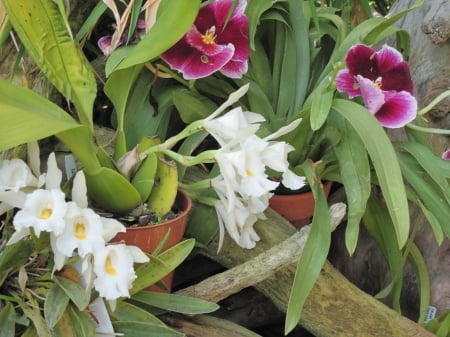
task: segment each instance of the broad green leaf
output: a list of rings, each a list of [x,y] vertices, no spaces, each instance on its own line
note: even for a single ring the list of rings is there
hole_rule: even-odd
[[[328,123],[336,126],[340,134],[340,140],[333,148],[340,166],[340,175],[346,192],[348,208],[347,223],[345,238],[346,247],[351,256],[355,251],[359,233],[359,227],[361,219],[364,213],[371,189],[370,174],[370,167],[367,152],[361,140],[356,132],[342,116],[331,114]]]
[[[334,94],[334,90],[325,90],[324,92],[316,91],[313,94],[311,109],[311,128],[315,131],[322,127],[322,125],[326,122],[332,103]]]
[[[4,306],[2,308],[0,312],[0,337],[10,337],[15,335],[15,322],[10,318],[15,315],[15,311],[13,306],[11,302],[6,302]]]
[[[102,167],[97,173],[91,174],[85,171],[86,182],[89,196],[107,211],[115,213],[126,213],[137,207],[142,201],[139,193],[129,180],[120,173],[114,170],[104,167]]]
[[[166,337],[185,337],[185,334],[182,333],[170,328],[157,324],[138,321],[139,322],[113,322],[114,330],[118,333],[123,334],[127,337],[147,337],[151,336]]]
[[[74,283],[74,282],[63,277],[55,276],[54,279],[56,284],[60,287],[76,306],[80,311],[85,310],[89,303],[90,299],[90,293],[86,292],[86,290],[78,284]]]
[[[51,0],[4,0],[3,4],[14,28],[29,53],[39,67],[56,88],[66,97],[73,101],[81,122],[92,129],[93,125],[92,117],[93,105],[96,95],[96,82],[90,65],[79,48],[72,39],[63,17],[60,13],[56,4]]]
[[[48,292],[44,304],[44,315],[47,323],[50,328],[54,327],[60,319],[65,311],[69,302],[69,298],[62,288],[55,282]]]
[[[312,177],[314,173],[310,163],[306,162],[302,167],[313,192],[316,204],[314,211],[310,232],[306,243],[298,262],[289,299],[285,323],[285,334],[289,333],[299,322],[305,301],[315,283],[326,260],[328,254],[331,241],[330,216],[326,197],[323,190],[320,185],[314,182]]]
[[[52,337],[90,337],[96,335],[96,328],[93,319],[89,317],[88,313],[84,311],[80,311],[75,307],[73,305],[69,305],[63,315],[54,329]]]
[[[136,271],[137,279],[133,282],[133,286],[130,292],[131,295],[135,294],[152,284],[153,284],[160,280],[184,261],[190,253],[194,247],[195,241],[194,239],[187,239],[168,249],[156,257],[151,257],[150,262],[142,265]]]
[[[162,1],[158,13],[156,23],[143,39],[135,46],[124,60],[118,65],[117,69],[123,69],[150,61],[161,54],[168,49],[178,41],[192,25],[197,15],[202,0],[173,0],[171,1]]]
[[[179,89],[173,90],[172,95],[174,104],[180,116],[184,123],[188,124],[193,122],[197,120],[205,118],[215,111],[218,105],[206,97],[184,88]]]
[[[195,204],[190,213],[186,229],[186,236],[195,238],[197,242],[205,245],[209,244],[211,240],[215,238],[219,228],[219,224],[216,212],[214,207],[208,205],[202,204],[200,200],[199,202]],[[204,219],[209,219],[208,221],[204,221]],[[204,192],[209,194],[208,192]],[[199,197],[203,196],[203,194]]]
[[[78,127],[79,125],[68,113],[60,108],[55,104],[30,90],[16,86],[4,80],[0,79],[0,133],[2,136],[0,139],[0,150],[5,150],[18,145],[42,139],[63,131]]]
[[[101,151],[95,143],[91,129],[83,124],[78,126],[55,134],[72,152],[82,164],[83,168],[86,173],[95,174],[101,169],[100,161],[96,154]]]
[[[258,1],[250,1],[247,6],[246,10],[246,14],[248,18],[249,24],[249,36],[251,50],[255,48],[255,40],[254,40],[258,25],[260,24],[260,19],[262,14],[273,6],[273,2],[270,0],[262,0]]]
[[[118,137],[116,144],[115,156],[115,160],[118,160],[121,156],[127,152],[127,145],[125,140],[124,127],[124,122],[127,104],[130,96],[130,92],[144,65],[138,65],[128,69],[119,70],[111,74],[106,83],[104,89],[105,93],[114,105],[117,123]]]
[[[402,286],[403,270],[403,260],[402,251],[399,247],[395,236],[395,232],[392,225],[392,221],[383,203],[372,194],[369,199],[365,213],[363,217],[365,227],[366,227],[369,233],[375,241],[383,254],[388,265],[393,284],[392,285],[393,308],[399,312],[400,310],[400,294]]]
[[[125,301],[118,301],[115,310],[109,313],[111,318],[116,321],[137,321],[151,323],[164,326],[164,323],[155,316],[147,311],[137,306],[132,304]]]
[[[132,298],[133,300],[159,308],[184,314],[201,314],[213,312],[219,308],[217,304],[200,299],[173,294],[158,293],[147,291],[136,293]]]
[[[335,99],[333,105],[333,109],[344,117],[352,126],[358,134],[365,146],[374,166],[377,179],[387,206],[395,230],[398,246],[403,247],[408,237],[410,224],[408,203],[404,184],[397,156],[390,140],[381,126],[374,116],[362,106],[356,103],[340,99]]]

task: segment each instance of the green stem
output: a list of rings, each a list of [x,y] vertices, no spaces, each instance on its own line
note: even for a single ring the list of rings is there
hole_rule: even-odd
[[[413,124],[410,123],[410,124],[405,125],[408,127],[415,130],[427,133],[439,134],[444,135],[450,135],[450,130],[442,129],[431,128],[423,127]]]
[[[433,100],[425,107],[418,112],[418,115],[422,116],[423,115],[430,111],[432,108],[445,98],[450,96],[450,90],[447,90],[439,95]]]
[[[204,180],[197,181],[193,183],[179,183],[180,188],[187,191],[198,190],[204,190],[210,188],[212,185],[212,179],[202,179]]]

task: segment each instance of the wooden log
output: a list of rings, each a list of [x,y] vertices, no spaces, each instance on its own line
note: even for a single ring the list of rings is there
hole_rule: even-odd
[[[300,324],[317,337],[371,337],[389,337],[434,336],[419,325],[395,312],[371,296],[363,292],[352,284],[327,262],[306,302]],[[231,239],[225,238],[221,252],[217,253],[218,239],[213,240],[205,249],[204,254],[228,268],[232,268],[253,259],[292,236],[296,231],[289,223],[273,211],[267,210],[267,220],[260,220],[256,225],[256,230],[262,239],[253,250],[246,250],[239,247]],[[286,311],[292,283],[294,278],[296,265],[292,264],[277,271],[273,275],[254,285],[259,291],[272,300],[279,310]]]

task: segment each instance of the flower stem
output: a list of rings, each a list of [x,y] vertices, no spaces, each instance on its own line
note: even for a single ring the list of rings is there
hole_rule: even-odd
[[[450,96],[450,90],[447,90],[439,95],[433,100],[425,107],[418,112],[418,115],[422,116],[423,115],[430,111],[432,108],[445,98]]]
[[[410,124],[405,125],[408,127],[415,130],[427,133],[437,134],[446,135],[450,135],[450,130],[433,128],[423,127],[413,124],[410,123]]]

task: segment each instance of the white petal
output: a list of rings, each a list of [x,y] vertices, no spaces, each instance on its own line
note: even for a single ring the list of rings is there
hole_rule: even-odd
[[[58,168],[56,160],[55,153],[53,152],[48,156],[47,166],[46,185],[46,189],[50,190],[53,189],[59,189],[62,179],[62,171]]]
[[[87,190],[85,177],[83,171],[78,171],[75,176],[73,181],[72,196],[72,201],[76,202],[78,206],[82,208],[88,208]]]
[[[283,173],[282,178],[282,184],[286,187],[292,190],[297,190],[303,187],[306,183],[306,179],[305,177],[296,175],[295,173],[289,170],[288,170]]]
[[[131,245],[127,245],[127,247],[128,251],[133,258],[134,261],[138,263],[144,263],[149,261],[150,260],[149,258],[139,247]]]

